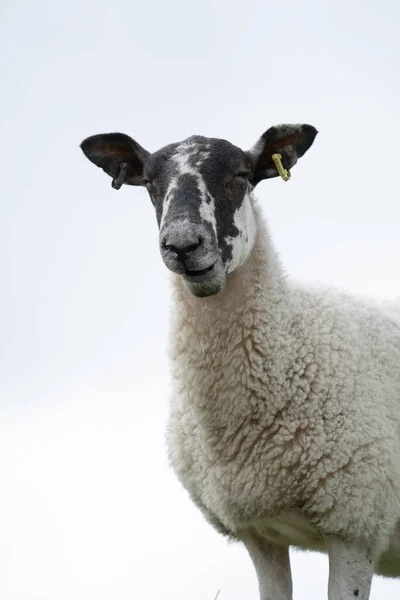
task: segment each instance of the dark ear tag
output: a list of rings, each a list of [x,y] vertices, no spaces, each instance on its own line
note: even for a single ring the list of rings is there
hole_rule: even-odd
[[[129,165],[127,162],[121,162],[120,164],[120,168],[118,176],[112,180],[112,184],[111,184],[114,189],[119,190],[123,184],[125,180]]]

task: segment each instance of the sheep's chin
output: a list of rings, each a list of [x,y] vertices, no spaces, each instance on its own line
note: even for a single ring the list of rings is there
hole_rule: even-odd
[[[224,286],[226,277],[226,273],[221,261],[217,261],[213,266],[211,271],[199,276],[190,276],[186,274],[181,274],[184,286],[191,295],[201,298],[212,296],[218,294]]]
[[[212,296],[218,294],[221,290],[223,286],[219,281],[215,280],[211,280],[207,282],[194,282],[187,279],[183,278],[185,288],[193,295],[197,297],[202,298]]]

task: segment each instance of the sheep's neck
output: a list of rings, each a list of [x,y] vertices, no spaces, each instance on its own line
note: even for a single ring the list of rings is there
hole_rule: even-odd
[[[283,409],[283,396],[278,387],[288,366],[282,358],[290,353],[278,351],[289,344],[289,293],[282,268],[262,219],[258,216],[258,233],[253,250],[245,265],[230,275],[223,290],[213,297],[200,299],[189,294],[179,277],[174,280],[175,296],[172,356],[174,376],[178,382],[182,402],[190,404],[195,412],[198,420],[210,436],[220,440],[223,432],[230,435],[246,419],[257,420],[257,415],[262,413],[264,422],[272,423],[277,413]]]

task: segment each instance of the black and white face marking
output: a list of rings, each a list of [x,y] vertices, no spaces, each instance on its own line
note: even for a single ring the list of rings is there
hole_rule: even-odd
[[[151,155],[130,137],[123,134],[103,134],[88,138],[81,143],[81,148],[89,159],[114,178],[114,184],[146,185],[155,209],[160,232],[160,251],[165,264],[172,271],[182,276],[188,290],[196,296],[206,296],[218,293],[224,285],[226,277],[246,261],[252,250],[256,235],[256,226],[251,197],[254,186],[262,179],[277,176],[277,171],[271,157],[274,152],[281,152],[284,166],[289,169],[310,146],[317,132],[309,125],[286,125],[270,128],[247,153],[225,140],[193,136],[182,142],[169,145]]]
[[[226,276],[245,261],[252,249],[256,232],[250,197],[252,186],[249,179],[251,174],[249,163],[244,152],[227,141],[194,136],[181,143],[168,146],[153,154],[145,164],[144,177],[155,208],[160,229],[160,249],[164,262],[170,270],[182,274],[189,289],[198,296],[209,292],[215,293],[221,289]]]

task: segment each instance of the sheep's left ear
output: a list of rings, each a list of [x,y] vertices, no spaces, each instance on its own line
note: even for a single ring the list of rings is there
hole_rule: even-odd
[[[285,124],[272,127],[265,132],[259,139],[252,149],[246,153],[250,163],[252,171],[252,182],[255,186],[261,180],[278,176],[277,168],[272,158],[272,154],[281,154],[282,158],[282,164],[285,169],[290,170],[297,162],[298,158],[302,157],[312,144],[317,134],[317,130],[313,126],[305,124]]]

